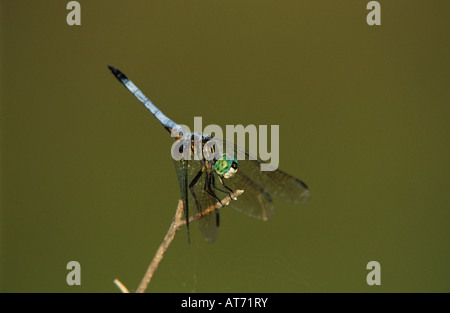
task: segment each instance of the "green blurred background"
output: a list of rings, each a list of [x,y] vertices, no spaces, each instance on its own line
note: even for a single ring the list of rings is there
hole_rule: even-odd
[[[202,116],[204,124],[280,125],[280,168],[305,181],[311,189],[311,202],[302,206],[276,201],[277,215],[269,223],[251,219],[229,208],[222,209],[220,235],[213,245],[206,244],[194,226],[190,245],[184,228],[177,234],[147,291],[152,292],[450,292],[450,164],[450,42],[450,1],[381,1],[381,26],[367,26],[367,1],[81,1],[81,26],[66,25],[66,1],[1,1],[0,10],[1,173],[0,292],[119,292],[112,280],[116,277],[134,291],[171,223],[180,193],[170,154],[172,139],[148,112],[107,70],[108,63],[121,69],[174,121],[193,126],[193,116]],[[81,286],[66,285],[66,264],[73,259],[81,264]],[[373,259],[381,264],[381,286],[366,285],[366,264]]]

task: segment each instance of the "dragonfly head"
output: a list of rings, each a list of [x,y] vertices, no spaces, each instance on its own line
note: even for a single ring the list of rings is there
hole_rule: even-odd
[[[215,161],[214,166],[214,170],[218,175],[223,177],[225,178],[229,178],[233,176],[238,170],[238,162],[236,158],[225,154],[223,154],[221,158]]]

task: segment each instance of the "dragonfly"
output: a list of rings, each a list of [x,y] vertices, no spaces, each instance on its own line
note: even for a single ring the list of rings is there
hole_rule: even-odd
[[[262,160],[251,155],[243,149],[233,144],[224,143],[225,149],[218,149],[224,141],[207,134],[187,133],[181,126],[170,119],[159,110],[127,76],[115,67],[109,65],[108,67],[113,74],[151,113],[174,138],[180,141],[179,150],[182,156],[174,160],[175,168],[180,188],[186,222],[189,242],[189,211],[190,205],[195,205],[198,214],[221,201],[224,197],[229,196],[235,191],[244,190],[243,194],[229,204],[235,209],[251,217],[266,221],[274,215],[275,210],[273,202],[274,198],[298,204],[305,204],[310,199],[310,191],[304,182],[278,169],[271,171],[261,171]],[[215,210],[215,214],[206,214],[196,221],[200,231],[206,241],[211,244],[216,240],[220,223],[219,210]],[[237,159],[236,155],[245,155],[244,159]]]

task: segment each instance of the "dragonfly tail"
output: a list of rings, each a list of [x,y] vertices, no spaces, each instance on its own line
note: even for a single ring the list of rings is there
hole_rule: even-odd
[[[144,105],[158,120],[175,138],[180,138],[183,134],[181,126],[180,126],[165,115],[152,103],[132,81],[122,72],[118,69],[108,64],[109,69],[118,80],[141,102],[144,104]]]

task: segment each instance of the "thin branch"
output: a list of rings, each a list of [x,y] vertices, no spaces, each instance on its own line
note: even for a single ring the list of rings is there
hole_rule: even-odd
[[[130,293],[130,292],[127,288],[120,280],[116,278],[114,281],[114,282],[117,286],[122,292],[123,293]]]
[[[136,291],[136,293],[144,293],[152,277],[163,257],[169,246],[173,240],[176,233],[178,229],[177,225],[182,217],[183,211],[183,201],[180,200],[178,205],[174,219],[169,229],[150,264],[143,278]]]
[[[150,264],[143,278],[136,291],[136,293],[143,293],[147,288],[155,272],[164,256],[165,253],[173,240],[176,233],[182,226],[186,224],[186,219],[183,219],[183,201],[179,200],[174,219],[169,229]],[[225,198],[221,201],[209,207],[202,212],[200,212],[189,218],[189,224],[216,210],[230,203],[233,198],[234,200],[245,191],[242,190],[237,190],[236,192]]]
[[[235,192],[231,194],[231,198],[230,196],[228,196],[222,200],[214,205],[211,206],[201,212],[199,212],[189,218],[189,223],[193,222],[208,214],[229,204],[232,200],[236,200],[238,196],[240,196],[243,192],[244,194],[244,190],[236,190]],[[184,219],[180,219],[179,222],[178,229],[182,226],[186,224],[186,220]]]

